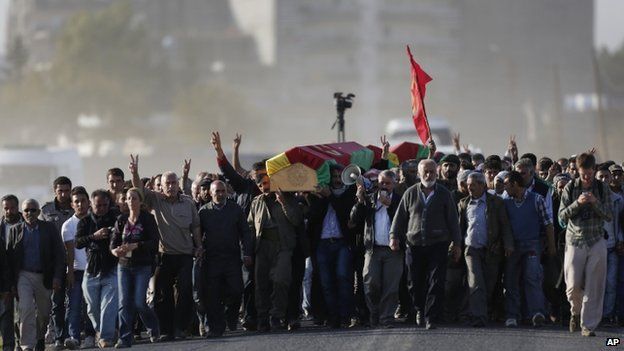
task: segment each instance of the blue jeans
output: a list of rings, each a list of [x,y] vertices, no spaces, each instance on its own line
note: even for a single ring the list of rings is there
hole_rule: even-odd
[[[616,302],[616,297],[618,276],[618,272],[619,258],[614,248],[609,248],[607,255],[607,269],[605,291],[603,314],[603,318],[610,318],[615,316]]]
[[[110,342],[114,342],[117,321],[118,303],[118,292],[117,269],[115,266],[108,273],[103,275],[100,273],[96,275],[92,275],[86,272],[83,279],[82,286],[84,297],[87,303],[87,313],[92,323],[95,330],[100,332],[100,339]]]
[[[83,293],[82,286],[84,271],[82,270],[76,270],[74,273],[74,285],[70,288],[67,289],[68,304],[66,312],[66,326],[69,336],[79,341],[82,330],[83,321],[85,321],[85,336],[95,336],[95,331],[91,322],[83,311]]]
[[[534,240],[517,242],[516,240],[512,255],[507,258],[505,266],[505,277],[504,281],[505,289],[505,307],[507,318],[522,319],[521,311],[519,281],[522,272],[527,312],[530,318],[538,313],[544,314],[545,302],[542,285],[543,281],[543,271],[540,260],[541,254],[541,250],[539,241]]]
[[[316,252],[320,279],[324,298],[331,318],[345,320],[352,316],[353,306],[353,283],[354,273],[352,267],[353,263],[351,250],[344,239],[334,240],[326,239],[319,242]]]
[[[157,338],[160,334],[158,321],[155,312],[147,305],[146,298],[146,294],[152,273],[152,269],[151,265],[127,267],[119,265],[118,270],[119,302],[120,340],[126,345],[131,345],[133,340],[134,313],[138,312],[150,336]]]

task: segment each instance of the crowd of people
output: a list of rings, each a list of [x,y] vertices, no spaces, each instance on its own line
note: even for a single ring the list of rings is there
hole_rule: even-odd
[[[120,168],[107,170],[107,189],[87,190],[61,175],[52,185],[56,197],[42,206],[33,198],[20,202],[15,195],[3,195],[0,244],[0,327],[4,350],[43,350],[47,342],[57,349],[128,347],[147,334],[149,342],[172,341],[196,334],[215,339],[239,328],[262,333],[300,328],[303,319],[335,329],[351,327],[392,328],[398,323],[415,324],[429,330],[451,322],[477,327],[500,324],[510,328],[525,324],[539,327],[545,324],[568,325],[570,331],[593,337],[598,326],[614,326],[624,322],[623,167],[612,160],[597,164],[595,150],[556,160],[527,153],[519,157],[517,143],[511,137],[505,154],[488,156],[459,149],[459,136],[455,137],[457,153],[442,155],[430,141],[428,159],[408,159],[395,168],[389,160],[389,143],[382,137],[382,157],[352,185],[343,184],[342,165],[331,164],[331,181],[311,192],[283,192],[272,188],[264,160],[254,164],[251,170],[242,169],[237,158],[242,137],[236,135],[232,163],[225,156],[217,131],[211,139],[220,173],[199,172],[194,180],[189,179],[191,160],[185,160],[181,177],[170,171],[142,179],[139,173],[139,156],[130,155],[128,181]]]

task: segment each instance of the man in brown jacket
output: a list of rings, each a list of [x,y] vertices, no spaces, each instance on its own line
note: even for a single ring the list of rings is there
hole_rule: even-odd
[[[248,217],[248,224],[251,232],[256,234],[255,257],[256,305],[258,320],[258,331],[267,332],[270,328],[276,330],[284,328],[283,320],[285,319],[291,278],[291,266],[292,252],[296,245],[297,237],[296,227],[303,223],[303,213],[292,195],[281,191],[271,192],[269,176],[265,174],[258,174],[256,181],[258,186],[262,193],[253,199]]]
[[[465,258],[468,270],[469,302],[470,313],[473,319],[472,326],[477,327],[485,326],[487,319],[487,308],[499,275],[500,265],[504,254],[513,251],[513,240],[508,218],[503,201],[499,197],[487,193],[487,184],[485,176],[481,173],[474,172],[468,175],[467,183],[470,196],[463,198],[458,205],[460,228],[465,245]]]

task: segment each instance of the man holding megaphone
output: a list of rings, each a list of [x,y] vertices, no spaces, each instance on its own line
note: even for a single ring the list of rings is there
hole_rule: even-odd
[[[366,249],[363,274],[366,300],[370,313],[370,323],[372,327],[380,325],[390,329],[394,324],[394,313],[398,305],[399,293],[399,285],[403,270],[404,251],[400,249],[399,240],[390,238],[389,234],[391,223],[401,198],[394,190],[396,183],[396,174],[389,170],[383,170],[378,177],[378,190],[369,197],[363,183],[357,182],[357,202],[351,213],[351,220],[356,224],[364,224],[364,245]]]

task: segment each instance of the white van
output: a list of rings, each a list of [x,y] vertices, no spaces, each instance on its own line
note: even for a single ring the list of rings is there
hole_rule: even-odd
[[[422,144],[415,127],[412,118],[403,118],[401,119],[394,119],[389,121],[386,127],[386,135],[391,146],[397,145],[405,141]],[[446,154],[456,152],[452,144],[452,135],[449,123],[442,118],[428,118],[431,134],[436,144],[437,150]]]
[[[50,148],[43,146],[9,146],[0,148],[0,197],[9,194],[15,194],[21,201],[29,198],[33,198],[39,201],[41,206],[46,202],[52,200],[54,195],[52,186],[53,180],[60,176],[66,176],[70,178],[73,185],[84,185],[84,177],[82,161],[76,149],[68,148]]]

